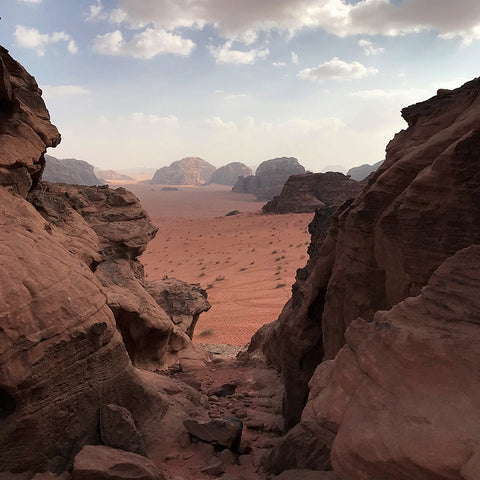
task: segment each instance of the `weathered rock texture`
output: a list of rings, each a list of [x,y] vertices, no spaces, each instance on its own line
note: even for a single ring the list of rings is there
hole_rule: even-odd
[[[58,159],[49,155],[45,155],[46,165],[42,176],[42,180],[54,183],[60,183],[84,185],[92,186],[93,185],[103,185],[104,181],[96,176],[94,170],[94,166],[83,160],[71,159]]]
[[[0,185],[6,186],[9,190],[25,196],[31,188],[40,178],[45,164],[44,155],[47,147],[55,147],[60,141],[60,136],[57,130],[50,122],[49,114],[41,97],[41,92],[34,78],[18,63],[10,57],[7,50],[0,46]]]
[[[298,422],[309,392],[308,380],[321,360],[326,359],[310,382],[310,400],[302,421],[309,429],[338,433],[333,445],[332,460],[342,479],[407,478],[430,479],[461,479],[460,470],[465,469],[479,442],[478,426],[470,409],[477,404],[480,387],[478,368],[471,361],[478,353],[474,343],[479,335],[477,298],[473,293],[478,288],[472,271],[478,264],[477,247],[465,250],[449,260],[457,252],[480,242],[480,156],[480,80],[476,79],[451,92],[443,92],[429,100],[404,109],[402,113],[409,126],[389,143],[385,162],[373,176],[362,193],[337,211],[325,240],[315,246],[312,258],[293,288],[293,295],[276,323],[264,328],[254,342],[261,343],[268,357],[281,368],[285,383],[284,413],[289,427]],[[431,275],[445,262],[435,275]]]
[[[198,157],[188,157],[172,163],[170,166],[163,167],[156,171],[152,179],[152,183],[156,184],[175,185],[203,185],[209,182],[213,173],[217,169],[208,162]]]
[[[167,398],[167,391],[189,388],[176,386],[173,381],[152,373],[135,369],[125,346],[121,321],[137,347],[143,340],[148,348],[141,349],[140,364],[156,361],[157,366],[190,342],[187,336],[176,330],[169,318],[143,288],[141,267],[136,258],[156,231],[133,195],[121,189],[113,191],[105,187],[88,187],[57,185],[38,182],[44,163],[43,151],[59,142],[59,135],[48,119],[48,115],[35,82],[4,50],[0,49],[1,84],[0,201],[0,356],[0,470],[7,479],[10,472],[59,472],[72,465],[74,457],[84,445],[100,443],[99,411],[104,404],[114,404],[128,409],[141,433],[150,432],[152,423],[157,431],[166,429],[162,419],[167,413],[180,425],[187,413],[202,401],[197,392],[191,391],[181,400],[182,408],[175,407],[177,400]],[[41,213],[23,197],[27,195]],[[149,446],[154,441],[149,433]]]
[[[189,284],[180,280],[171,278],[164,278],[166,279],[147,282],[146,287],[147,291],[167,314],[171,320],[181,331],[185,333],[192,339],[194,330],[201,313],[208,311],[211,307],[207,299],[207,292],[201,288],[199,284]]]
[[[364,164],[357,167],[354,167],[348,170],[347,175],[351,177],[354,180],[361,181],[365,179],[374,172],[382,165],[384,161],[382,160],[372,165],[368,164]]]
[[[314,212],[316,209],[341,205],[345,200],[355,197],[365,185],[365,183],[353,180],[339,172],[316,173],[310,173],[292,176],[287,179],[279,196],[275,196],[271,201],[264,205],[262,209],[264,213],[284,214],[289,213],[307,213]]]
[[[252,170],[247,166],[242,163],[238,162],[233,162],[221,167],[214,172],[210,180],[210,183],[232,186],[236,183],[239,177],[247,177],[252,175]]]
[[[275,196],[280,194],[287,179],[292,175],[297,175],[306,173],[304,167],[299,164],[297,159],[292,157],[281,157],[262,162],[256,171],[255,175],[250,176],[243,178],[239,178],[232,189],[232,191],[242,193],[248,193],[256,195],[257,200],[270,200]]]

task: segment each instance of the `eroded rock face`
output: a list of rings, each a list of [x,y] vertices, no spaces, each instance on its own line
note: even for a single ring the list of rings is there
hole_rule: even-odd
[[[203,185],[209,182],[213,173],[217,169],[208,162],[198,157],[188,157],[174,162],[169,166],[163,167],[156,171],[152,179],[152,183],[156,184],[175,185]]]
[[[378,478],[403,479],[461,479],[471,467],[480,442],[480,422],[476,413],[480,398],[480,368],[477,361],[480,351],[480,309],[479,288],[480,246],[472,246],[460,251],[439,267],[419,296],[407,298],[389,311],[378,311],[370,324],[360,318],[352,322],[346,333],[346,344],[334,360],[320,365],[311,380],[312,391],[301,421],[317,428],[322,426],[337,433],[332,448],[332,463],[342,479]]]
[[[250,193],[256,195],[258,201],[264,200],[269,201],[275,196],[280,194],[287,179],[292,175],[297,175],[306,173],[304,167],[299,164],[297,159],[293,157],[281,157],[262,162],[256,171],[255,175],[239,178],[232,189],[232,191],[240,193]]]
[[[189,284],[180,280],[172,278],[164,278],[166,279],[147,282],[146,288],[149,293],[168,315],[174,324],[191,338],[193,338],[194,329],[201,313],[208,311],[211,307],[207,299],[207,292],[201,288],[199,284]]]
[[[477,174],[479,164],[476,152],[480,145],[480,80],[475,80],[460,88],[403,110],[402,114],[411,127],[398,133],[388,146],[386,160],[360,195],[351,203],[343,206],[334,218],[328,234],[307,266],[307,275],[297,278],[292,299],[285,307],[277,323],[269,329],[264,345],[265,352],[274,363],[281,366],[286,383],[285,411],[288,425],[292,426],[299,420],[308,392],[307,383],[320,360],[334,358],[345,342],[344,331],[358,316],[371,322],[376,311],[390,308],[407,297],[418,295],[436,268],[447,258],[460,249],[480,241],[480,180]]]
[[[326,173],[308,174],[292,176],[288,178],[283,187],[281,194],[264,205],[262,209],[264,213],[284,214],[287,213],[309,213],[321,208],[334,206],[337,207],[348,199],[356,196],[365,185],[363,182],[358,182],[338,172],[328,172]]]
[[[215,171],[211,177],[210,183],[232,186],[237,182],[239,176],[246,177],[252,175],[252,170],[247,166],[242,163],[238,162],[233,162],[219,168]]]
[[[43,180],[54,183],[60,183],[84,185],[92,186],[95,185],[101,185],[104,183],[102,179],[98,178],[95,174],[93,165],[92,165],[85,161],[74,159],[58,159],[49,155],[44,155],[46,163],[42,178]]]
[[[25,197],[32,185],[36,183],[40,178],[45,162],[43,155],[48,147],[55,147],[60,141],[60,135],[57,130],[50,122],[49,114],[41,97],[41,92],[35,80],[20,64],[10,57],[7,50],[0,46],[0,184]]]

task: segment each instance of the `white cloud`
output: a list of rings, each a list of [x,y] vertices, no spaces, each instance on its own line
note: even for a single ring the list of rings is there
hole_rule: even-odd
[[[178,126],[178,119],[175,115],[170,115],[165,117],[161,117],[157,115],[153,114],[146,114],[142,112],[136,112],[132,114],[131,118],[134,123],[143,124],[158,124],[162,126],[172,128]]]
[[[376,47],[370,40],[362,39],[361,38],[358,43],[360,47],[362,47],[364,51],[365,55],[369,56],[372,55],[377,55],[383,53],[385,49],[382,47]]]
[[[348,80],[361,78],[378,73],[378,70],[372,67],[367,67],[356,61],[349,63],[343,61],[336,57],[335,58],[316,67],[303,69],[298,75],[301,79],[307,79],[312,81],[333,80]]]
[[[291,55],[291,61],[294,65],[298,65],[299,61],[298,55],[294,52],[292,50]]]
[[[221,35],[229,39],[239,39],[249,31],[255,32],[275,30],[285,31],[291,34],[301,29],[321,27],[328,32],[339,36],[356,35],[374,35],[379,34],[393,36],[428,30],[435,31],[444,38],[461,37],[465,43],[480,38],[480,2],[476,0],[463,0],[459,2],[444,0],[404,0],[400,2],[392,0],[362,0],[354,3],[349,0],[276,0],[272,2],[253,0],[177,0],[117,0],[116,9],[111,21],[124,22],[138,26],[152,24],[169,30],[180,27],[195,27],[200,28],[207,24],[215,26]]]
[[[56,98],[69,97],[73,96],[86,95],[93,93],[88,89],[79,85],[45,85],[41,87],[43,92],[43,97],[50,100]]]
[[[17,0],[17,2],[22,3],[28,3],[37,4],[42,3],[42,0]]]
[[[196,45],[193,41],[159,28],[148,28],[137,34],[128,42],[124,40],[122,32],[118,30],[102,35],[99,35],[94,39],[93,50],[97,53],[105,55],[122,56],[131,56],[135,58],[150,59],[158,55],[167,53],[184,56],[189,56]]]
[[[97,19],[104,19],[107,17],[104,11],[103,4],[102,6],[101,0],[96,0],[96,3],[89,6],[89,12],[86,18],[88,22]]]
[[[271,64],[275,67],[285,67],[287,64],[284,62],[274,62]]]
[[[40,57],[45,55],[47,45],[60,42],[67,42],[67,50],[74,55],[78,50],[74,41],[71,36],[63,32],[55,32],[51,34],[42,34],[37,29],[19,25],[17,25],[14,34],[17,45],[24,48],[35,50]]]
[[[223,46],[217,47],[210,46],[209,49],[217,64],[253,64],[256,60],[266,58],[269,54],[269,48],[259,49],[255,49],[244,51],[236,50],[232,49],[232,40],[226,42]]]

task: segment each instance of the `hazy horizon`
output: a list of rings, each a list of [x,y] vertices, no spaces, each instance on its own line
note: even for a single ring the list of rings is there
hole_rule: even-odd
[[[157,0],[82,0],[73,3],[54,0],[11,0],[0,10],[0,42],[38,81],[53,122],[62,134],[62,144],[47,153],[58,158],[79,158],[103,169],[159,168],[187,156],[198,156],[218,167],[237,160],[250,166],[278,156],[295,156],[308,170],[321,171],[328,165],[340,165],[347,168],[384,159],[385,144],[405,125],[399,109],[433,96],[438,88],[455,88],[476,76],[476,49],[480,35],[480,3],[469,0],[452,3],[445,0],[280,0],[273,2],[202,0],[185,1]]]

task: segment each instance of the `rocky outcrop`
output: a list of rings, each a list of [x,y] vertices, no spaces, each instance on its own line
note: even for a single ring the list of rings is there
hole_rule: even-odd
[[[351,177],[354,180],[361,181],[365,179],[374,172],[382,165],[384,161],[382,160],[372,165],[368,164],[363,164],[357,167],[354,167],[348,170],[347,175]]]
[[[60,143],[60,135],[57,130],[50,122],[49,114],[41,97],[41,92],[35,80],[21,65],[11,58],[6,49],[0,46],[0,185],[23,196],[27,194],[31,187],[39,181],[45,164],[44,153],[48,147],[54,147]]]
[[[44,163],[43,151],[59,142],[58,132],[48,121],[48,115],[35,82],[4,50],[0,49],[1,67],[2,123],[0,167],[0,202],[2,206],[0,237],[0,450],[0,470],[5,478],[19,472],[60,472],[72,465],[74,456],[87,444],[100,443],[99,412],[105,404],[114,404],[129,411],[136,426],[150,448],[154,448],[158,431],[180,429],[185,416],[203,402],[202,396],[185,385],[133,366],[131,359],[137,362],[137,357],[129,354],[125,332],[129,333],[135,347],[144,341],[145,349],[138,357],[138,365],[167,363],[182,347],[190,344],[188,337],[176,329],[169,318],[143,288],[142,269],[137,259],[156,231],[133,195],[122,189],[113,191],[105,187],[66,186],[38,182]],[[183,399],[168,398],[167,391],[184,391]],[[168,428],[163,420],[166,415],[172,416]],[[157,431],[152,438],[151,422]],[[158,317],[151,317],[150,307]]]
[[[156,171],[152,179],[152,183],[156,184],[173,185],[203,185],[209,182],[213,173],[217,169],[212,165],[203,159],[196,157],[188,157],[172,163],[170,166],[163,167]]]
[[[85,161],[71,158],[69,159],[58,159],[49,155],[45,155],[46,166],[42,176],[42,180],[54,183],[60,183],[84,185],[92,186],[95,185],[103,185],[104,181],[96,176],[94,170],[94,166]]]
[[[213,174],[211,178],[209,183],[232,186],[236,183],[239,177],[247,177],[252,175],[252,170],[247,166],[242,163],[238,162],[233,162],[228,164],[217,169]]]
[[[343,203],[347,199],[355,197],[365,185],[365,183],[353,180],[339,172],[330,172],[326,173],[309,173],[302,175],[296,175],[289,177],[285,183],[280,195],[275,197],[261,208],[264,213],[282,214],[291,213],[308,213],[313,212],[317,209],[328,207],[337,207]]]
[[[193,338],[194,329],[201,313],[208,311],[211,307],[207,299],[207,292],[201,288],[199,284],[189,284],[180,280],[171,278],[165,278],[161,280],[147,282],[146,289],[149,293],[168,315],[173,323],[183,332],[187,334],[189,338]]]
[[[460,470],[471,468],[478,440],[469,406],[477,403],[478,374],[471,361],[477,353],[473,343],[478,335],[477,306],[471,293],[477,288],[472,271],[478,261],[475,244],[480,244],[480,180],[478,176],[480,137],[480,79],[401,111],[410,128],[397,134],[387,147],[386,161],[373,176],[362,193],[339,209],[324,240],[316,244],[306,268],[299,271],[292,296],[276,323],[266,326],[256,339],[272,362],[280,366],[285,383],[284,411],[289,428],[298,423],[310,391],[310,400],[303,412],[302,424],[317,432],[328,431],[336,434],[332,447],[332,461],[342,479],[387,478],[461,479]]]
[[[239,178],[232,189],[232,191],[240,193],[249,193],[255,195],[259,201],[265,200],[269,201],[275,196],[280,194],[287,179],[292,175],[297,175],[306,173],[304,167],[299,164],[297,159],[292,157],[281,157],[262,162],[256,171],[255,175],[242,178]]]

